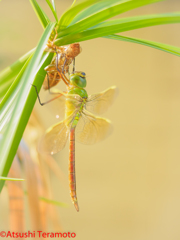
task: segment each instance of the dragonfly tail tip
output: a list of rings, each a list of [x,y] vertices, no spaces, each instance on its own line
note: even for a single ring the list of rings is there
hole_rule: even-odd
[[[74,202],[74,205],[77,211],[78,213],[79,211],[79,207],[77,202]]]

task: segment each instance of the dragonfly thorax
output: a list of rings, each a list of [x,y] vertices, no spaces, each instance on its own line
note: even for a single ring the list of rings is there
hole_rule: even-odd
[[[81,97],[86,99],[88,96],[88,95],[85,89],[81,88],[78,88],[75,87],[71,88],[68,92],[68,94],[76,94],[80,96]]]

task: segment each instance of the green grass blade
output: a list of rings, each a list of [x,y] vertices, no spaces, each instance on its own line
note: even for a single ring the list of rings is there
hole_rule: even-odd
[[[36,85],[39,90],[44,80],[45,74],[44,67],[51,61],[53,54],[47,53],[49,56],[44,63],[39,71],[34,80],[34,75],[37,72],[39,63],[43,53],[45,46],[54,27],[56,23],[50,23],[46,28],[39,42],[35,52],[18,85],[19,89],[15,107],[12,113],[11,118],[5,131],[1,142],[0,155],[0,176],[7,177],[9,170],[17,150],[19,144],[31,113],[37,97],[34,88],[30,85],[32,84]],[[0,181],[0,192],[2,189],[5,181]]]
[[[50,8],[54,16],[56,21],[58,22],[58,19],[55,6],[54,1],[53,2],[53,6],[52,3],[51,4],[50,0],[46,0],[46,1]]]
[[[62,207],[68,207],[68,204],[61,202],[53,200],[40,196],[39,197],[40,200],[50,204]],[[28,195],[28,192],[26,191],[23,192],[25,193],[23,194]]]
[[[0,175],[0,180],[4,180],[15,181],[24,181],[26,179],[19,179],[15,178],[1,177]]]
[[[68,204],[61,202],[53,200],[43,197],[40,196],[39,199],[47,203],[58,206],[63,207],[68,207]]]
[[[100,29],[100,31],[102,27],[110,27],[115,29],[116,27],[122,31],[122,27],[123,29],[124,27],[125,31],[133,30],[137,28],[147,27],[152,26],[166,24],[179,23],[180,21],[180,12],[176,12],[174,13],[169,13],[159,14],[147,15],[131,17],[120,19],[111,20],[103,22],[93,27],[92,29]]]
[[[12,88],[14,92],[14,85],[17,85],[19,81],[17,80],[20,79],[22,77],[22,73],[23,75],[25,68],[26,70],[27,64],[28,64],[30,60],[33,55],[34,50],[33,52],[32,50],[32,53],[28,59],[25,63],[21,69],[19,69],[19,72],[15,80],[14,79],[14,83],[11,89],[10,85],[12,84],[13,80],[12,78],[8,78],[8,74],[6,80],[7,81],[3,81],[0,86],[1,86],[0,97],[1,99],[3,96],[2,102],[1,100],[0,111],[1,109],[6,101],[7,98],[8,100],[8,98],[12,93]],[[6,98],[5,96],[6,94]]]
[[[77,0],[74,0],[72,4],[71,3],[71,8],[75,5],[76,1]]]
[[[33,54],[34,50],[33,48],[32,50],[27,53],[20,58],[14,63],[0,72],[0,89],[3,85],[3,84],[15,77],[16,77],[19,72],[29,57]]]
[[[40,22],[43,27],[43,28],[47,28],[46,27],[50,22],[50,20],[46,14],[39,5],[36,0],[30,0],[30,2]]]
[[[122,0],[124,1],[119,1],[112,5],[112,3],[108,1],[107,7],[101,11],[86,17],[86,18],[70,26],[63,30],[58,34],[58,38],[69,34],[73,34],[78,33],[94,26],[103,21],[113,17],[117,15],[136,8],[139,7],[152,3],[158,2],[164,0],[135,0],[131,1],[127,0]],[[118,4],[116,3],[121,2]]]
[[[179,12],[177,13],[155,14],[156,15],[141,16],[128,18],[113,20],[108,21],[98,25],[97,27],[83,32],[77,33],[71,35],[68,35],[60,39],[58,39],[54,42],[58,45],[63,45],[92,39],[109,35],[116,33],[118,33],[132,30],[141,28],[146,27],[165,24],[180,23],[180,14]]]
[[[6,94],[2,101],[0,105],[0,110],[2,117],[1,116],[0,132],[4,133],[8,127],[12,114],[16,105],[16,103],[19,93],[20,89],[21,79],[30,61],[30,57],[23,67],[15,80]],[[38,67],[39,68],[41,68],[45,61],[49,53],[45,53]],[[40,76],[44,77],[42,74],[38,73],[37,78]],[[46,64],[45,65],[46,67]],[[35,74],[36,76],[36,73]]]
[[[88,16],[89,16],[98,12],[108,7],[110,7],[114,5],[116,3],[120,1],[114,0],[107,0],[105,1],[98,2],[82,11],[76,16],[73,19],[70,24],[70,25],[74,24],[79,21],[87,17]],[[145,4],[145,1],[144,2]],[[149,5],[149,2],[148,3]]]
[[[134,38],[122,36],[116,35],[111,35],[103,37],[106,38],[116,40],[130,42],[139,44],[154,48],[160,50],[164,51],[168,53],[173,54],[180,57],[180,47],[177,47],[161,43],[150,41],[147,40]]]
[[[9,81],[3,84],[0,88],[1,89],[0,92],[0,103],[2,99],[5,95],[8,90],[14,79],[10,79]]]
[[[89,6],[79,13],[77,14],[76,15],[70,23],[68,24],[69,26],[74,24],[79,21],[85,18],[106,8],[109,7],[113,6],[116,3],[120,1],[118,0],[106,0],[104,1],[97,1],[92,5]]]
[[[5,104],[6,105],[7,105],[9,101],[9,99],[12,100],[13,98],[17,93],[17,87],[23,75],[25,70],[29,63],[33,55],[31,55],[22,68],[16,78],[11,86],[6,93],[6,94],[2,100],[0,104],[0,111],[3,112],[3,108],[6,108]],[[0,127],[0,132],[1,130],[1,125]]]
[[[57,30],[60,31],[68,26],[75,16],[84,9],[93,4],[100,1],[101,0],[84,0],[86,1],[82,1],[78,4],[75,4],[75,0],[73,3],[71,7],[65,12],[64,13],[61,17],[58,22],[58,26],[59,26]]]
[[[21,79],[30,61],[30,59],[28,59],[28,60],[22,69],[13,83],[3,99],[0,105],[0,111],[2,115],[1,119],[0,130],[1,133],[5,133],[6,130],[9,126],[9,122],[11,118],[13,112],[16,105],[17,99],[20,93],[20,89]],[[42,58],[40,63],[38,67],[40,69],[44,63],[47,58],[47,57],[49,54],[50,53],[45,53]],[[39,76],[44,77],[44,75],[42,75],[39,73],[38,72],[37,79]],[[46,64],[45,65],[46,67]],[[36,73],[35,74],[36,76]]]
[[[55,12],[56,12],[56,8],[55,1],[53,0],[51,0],[52,4],[53,7]]]

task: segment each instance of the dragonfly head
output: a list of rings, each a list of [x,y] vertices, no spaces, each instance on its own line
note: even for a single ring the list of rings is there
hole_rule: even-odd
[[[86,74],[84,72],[76,71],[76,72],[70,75],[70,84],[76,87],[81,88],[85,88],[86,86]]]

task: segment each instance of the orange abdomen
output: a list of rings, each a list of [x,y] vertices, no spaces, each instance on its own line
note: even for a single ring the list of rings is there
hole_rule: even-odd
[[[79,208],[76,193],[76,186],[75,169],[75,128],[72,128],[70,131],[69,140],[70,140],[69,157],[69,183],[70,193],[71,199],[77,211],[79,211]]]

